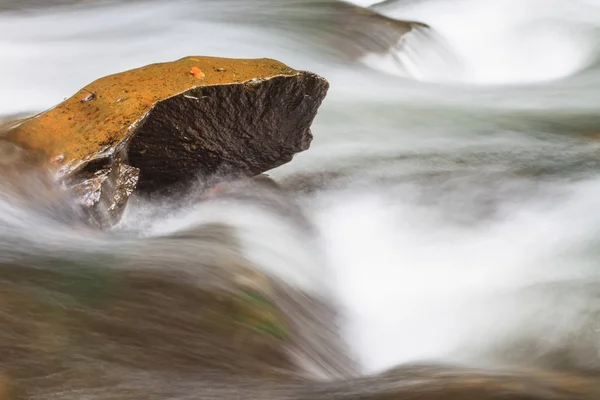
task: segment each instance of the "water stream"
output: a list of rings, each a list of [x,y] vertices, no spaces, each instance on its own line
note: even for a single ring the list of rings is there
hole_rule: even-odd
[[[600,369],[600,143],[597,139],[600,128],[600,1],[592,0],[389,0],[373,8],[392,18],[415,20],[430,24],[435,34],[415,30],[384,55],[368,52],[353,61],[338,57],[318,35],[303,35],[302,27],[289,29],[285,6],[267,8],[268,0],[175,0],[168,2],[135,2],[69,5],[23,10],[15,6],[0,15],[0,115],[39,111],[52,106],[97,77],[154,62],[170,60],[193,54],[232,57],[268,57],[321,74],[332,86],[313,127],[314,140],[310,150],[296,156],[293,162],[268,173],[286,189],[290,200],[312,227],[309,234],[285,211],[243,202],[202,203],[172,210],[163,204],[143,203],[129,209],[124,220],[113,232],[83,235],[52,211],[33,212],[6,194],[0,199],[0,259],[78,257],[97,252],[117,257],[185,265],[191,262],[191,253],[127,253],[122,243],[138,243],[205,223],[224,222],[236,227],[248,258],[264,270],[304,290],[328,294],[339,304],[344,338],[365,373],[376,372],[401,363],[425,360],[461,361],[488,364],[513,363],[544,366],[558,364],[578,369]],[[319,4],[295,1],[294,13],[319,13]]]

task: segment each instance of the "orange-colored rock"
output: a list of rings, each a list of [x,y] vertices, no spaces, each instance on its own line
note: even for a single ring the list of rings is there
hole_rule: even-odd
[[[25,120],[9,131],[6,137],[18,145],[42,155],[57,178],[68,184],[85,206],[98,211],[113,222],[117,220],[129,196],[136,190],[145,194],[188,187],[199,175],[208,178],[219,176],[253,176],[290,161],[294,154],[307,149],[312,139],[310,126],[328,89],[326,80],[309,72],[297,71],[277,61],[269,59],[242,60],[207,57],[187,57],[177,61],[150,65],[102,78],[88,85],[72,97],[52,109]]]
[[[47,155],[49,160],[65,159],[64,165],[74,167],[81,162],[97,156],[107,147],[116,145],[132,132],[138,122],[157,102],[195,88],[244,82],[254,79],[262,79],[277,76],[296,76],[298,72],[275,60],[265,59],[256,60],[228,59],[209,57],[187,57],[173,62],[159,63],[105,77],[93,82],[59,105],[27,121],[12,131],[10,138],[25,148],[41,151]],[[195,67],[205,74],[204,80],[200,81],[190,72]],[[62,164],[55,162],[56,170]]]

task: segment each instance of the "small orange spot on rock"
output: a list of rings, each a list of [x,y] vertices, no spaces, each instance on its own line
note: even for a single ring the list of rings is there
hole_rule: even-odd
[[[195,77],[199,79],[201,79],[205,77],[205,75],[200,69],[196,67],[192,67],[190,73]]]

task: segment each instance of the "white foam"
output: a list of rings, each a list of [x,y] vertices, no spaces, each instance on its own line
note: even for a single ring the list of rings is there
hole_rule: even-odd
[[[433,359],[462,359],[487,354],[486,362],[498,361],[488,355],[498,346],[509,349],[514,340],[527,339],[535,341],[540,355],[568,341],[570,335],[585,335],[579,329],[586,323],[597,325],[600,321],[591,320],[599,310],[593,294],[568,291],[568,299],[560,300],[564,307],[554,307],[556,293],[542,291],[538,297],[526,295],[528,287],[551,282],[560,285],[573,280],[599,281],[600,273],[591,257],[581,257],[586,241],[593,240],[600,218],[594,199],[600,192],[600,181],[595,180],[570,189],[570,195],[563,200],[544,198],[515,205],[499,219],[468,226],[455,225],[433,208],[420,206],[405,198],[380,194],[374,189],[371,194],[338,193],[328,200],[317,217],[331,266],[336,274],[335,288],[345,307],[347,322],[345,336],[369,373],[402,363]],[[596,334],[593,340],[584,344],[592,356],[600,351]]]
[[[408,66],[396,68],[395,73],[429,81],[441,81],[464,82],[479,84],[516,84],[554,80],[570,76],[587,66],[596,50],[595,32],[581,27],[581,22],[589,20],[589,13],[598,13],[598,4],[576,0],[571,1],[555,0],[550,1],[532,0],[458,0],[448,1],[430,0],[407,4],[401,1],[381,11],[394,18],[418,20],[429,24],[443,40],[436,37],[426,40],[420,35],[406,35],[404,45],[398,50],[393,50]],[[389,65],[370,56],[364,61],[370,66],[389,71]],[[453,57],[459,61],[459,69]]]

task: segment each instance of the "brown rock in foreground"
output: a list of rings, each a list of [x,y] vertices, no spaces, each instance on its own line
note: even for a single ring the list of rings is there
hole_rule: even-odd
[[[208,177],[224,175],[253,176],[291,161],[294,154],[308,148],[312,138],[310,126],[328,89],[328,81],[312,73],[294,70],[279,62],[268,59],[245,60],[204,57],[188,57],[177,61],[152,65],[102,78],[92,83],[58,106],[23,122],[8,133],[8,138],[23,147],[43,154],[60,180],[72,187],[84,204],[92,209],[96,219],[117,220],[129,196],[136,190],[144,194],[187,188],[199,174]]]

